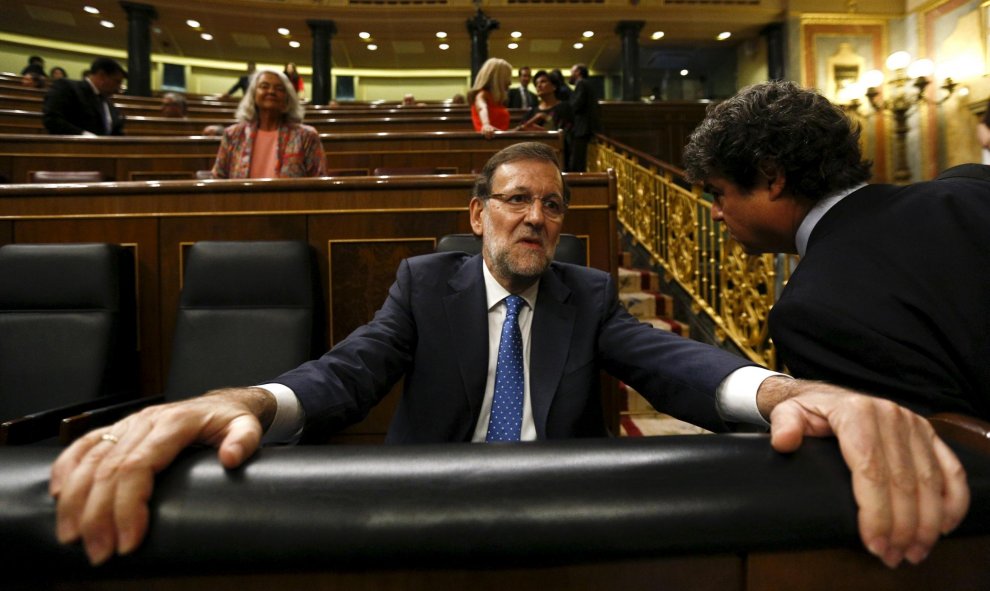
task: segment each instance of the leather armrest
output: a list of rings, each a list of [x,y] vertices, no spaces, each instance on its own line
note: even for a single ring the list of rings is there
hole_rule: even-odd
[[[144,407],[164,402],[164,395],[156,395],[127,401],[112,405],[93,409],[71,416],[62,419],[59,430],[59,442],[63,445],[69,445],[76,439],[95,428],[108,425]]]
[[[990,455],[990,423],[981,419],[959,413],[938,413],[928,418],[935,430],[942,439],[962,445],[981,453]]]
[[[31,443],[58,436],[60,422],[67,417],[71,417],[94,408],[114,404],[133,399],[131,395],[117,395],[104,397],[53,409],[46,410],[6,421],[0,424],[0,445],[17,445]]]
[[[264,448],[241,469],[224,471],[213,449],[190,450],[159,475],[150,505],[151,525],[146,542],[131,556],[115,558],[98,570],[99,576],[180,576],[186,573],[247,573],[447,566],[497,568],[651,558],[689,553],[704,554],[839,547],[861,549],[849,475],[834,440],[807,440],[795,454],[781,455],[771,450],[768,436],[736,435],[580,440],[509,445],[454,444],[407,446],[309,446]],[[4,573],[37,577],[39,572],[67,578],[92,573],[79,546],[61,547],[54,538],[54,505],[47,493],[48,471],[58,449],[35,447],[0,447],[0,537],[6,544],[0,560]],[[958,449],[969,479],[973,499],[967,519],[952,536],[990,533],[990,457]]]

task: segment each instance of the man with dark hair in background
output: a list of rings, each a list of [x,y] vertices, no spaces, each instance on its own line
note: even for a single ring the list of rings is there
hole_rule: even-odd
[[[42,57],[34,55],[36,56],[30,56],[28,60],[28,64],[22,69],[21,74],[22,76],[33,73],[44,77],[46,76],[45,69],[45,61]]]
[[[120,91],[123,80],[127,77],[127,73],[117,61],[106,57],[99,57],[92,62],[89,72],[83,80],[76,81],[65,78],[55,80],[45,97],[43,108],[43,120],[46,130],[51,134],[82,135],[123,135],[124,118],[111,99],[114,94]]]
[[[537,96],[528,89],[531,78],[531,70],[529,66],[523,66],[518,69],[519,86],[509,90],[508,103],[508,108],[520,108],[531,109],[537,102]]]

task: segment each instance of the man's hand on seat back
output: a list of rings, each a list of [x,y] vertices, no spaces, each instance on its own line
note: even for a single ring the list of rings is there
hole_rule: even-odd
[[[970,495],[965,471],[953,452],[936,434],[926,419],[889,400],[860,394],[827,384],[776,377],[765,381],[758,396],[761,412],[770,410],[771,442],[776,451],[789,452],[798,449],[804,436],[825,437],[834,435],[838,440],[842,454],[851,472],[853,491],[859,509],[858,520],[861,539],[868,550],[893,569],[904,560],[916,564],[925,559],[940,536],[953,530],[963,519],[969,507]]]
[[[217,446],[221,463],[227,468],[237,467],[257,450],[262,436],[262,424],[269,424],[275,408],[274,398],[262,389],[221,389],[198,398],[146,408],[108,427],[95,430],[76,441],[61,454],[52,467],[50,493],[57,499],[56,530],[58,541],[68,544],[81,540],[91,563],[95,565],[103,563],[115,553],[126,554],[137,548],[147,532],[149,513],[147,504],[151,496],[155,474],[167,467],[184,448],[197,443]]]

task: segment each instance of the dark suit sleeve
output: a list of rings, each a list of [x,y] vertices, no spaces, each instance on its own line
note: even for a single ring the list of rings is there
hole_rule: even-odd
[[[68,80],[61,79],[56,81],[45,96],[43,106],[43,123],[49,134],[80,135],[85,130],[70,121],[71,113],[78,111],[80,99]]]
[[[619,304],[613,279],[609,276],[602,306],[604,311],[598,346],[603,366],[607,372],[636,389],[658,410],[713,431],[726,431],[728,427],[718,414],[716,403],[716,389],[729,374],[742,367],[755,365],[746,359],[706,344],[655,328],[634,318]]]
[[[408,261],[403,261],[383,306],[375,315],[372,321],[356,330],[319,359],[309,362],[271,381],[290,387],[298,398],[306,414],[307,429],[316,426],[319,431],[333,432],[361,420],[390,390],[410,368],[416,341],[416,329],[410,302],[412,277]]]

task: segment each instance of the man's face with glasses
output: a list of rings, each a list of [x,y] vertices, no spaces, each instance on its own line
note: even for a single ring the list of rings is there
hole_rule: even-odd
[[[560,171],[553,163],[539,160],[521,160],[502,164],[493,174],[491,186],[492,194],[487,200],[472,199],[470,206],[471,225],[474,231],[482,236],[484,259],[494,277],[510,292],[516,293],[531,285],[549,266],[558,242],[566,207],[563,201],[563,189]]]

